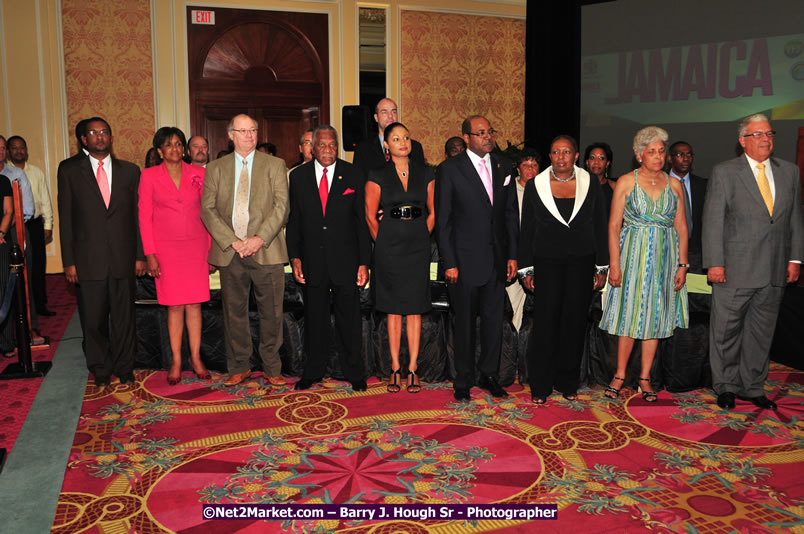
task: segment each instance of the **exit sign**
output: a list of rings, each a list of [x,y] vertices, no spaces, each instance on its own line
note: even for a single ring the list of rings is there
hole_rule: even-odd
[[[215,25],[215,15],[214,11],[206,10],[191,10],[191,20],[192,24],[198,24]]]

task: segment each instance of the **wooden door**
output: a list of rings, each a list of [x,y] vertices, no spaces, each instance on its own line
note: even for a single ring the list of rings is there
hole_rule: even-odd
[[[298,159],[298,137],[307,129],[329,121],[329,107],[327,14],[319,14],[237,9],[215,9],[215,25],[198,25],[190,23],[192,9],[204,9],[197,6],[187,6],[189,68],[192,135],[203,135],[208,137],[212,159],[228,146],[226,127],[231,117],[239,113],[249,113],[258,123],[258,143],[271,142],[277,146],[277,154],[291,167]]]

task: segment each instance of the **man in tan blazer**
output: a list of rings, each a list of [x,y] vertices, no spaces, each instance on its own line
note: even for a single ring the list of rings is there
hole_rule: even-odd
[[[220,269],[227,360],[229,375],[224,385],[237,385],[247,378],[251,371],[249,360],[253,349],[248,313],[249,292],[253,285],[259,313],[259,351],[265,376],[275,385],[285,384],[278,351],[282,343],[282,306],[284,290],[284,266],[288,260],[283,228],[288,218],[288,189],[285,164],[282,160],[255,150],[257,142],[257,124],[250,116],[242,114],[234,117],[227,126],[228,134],[234,145],[234,152],[207,164],[201,210],[201,218],[212,237],[208,261]]]

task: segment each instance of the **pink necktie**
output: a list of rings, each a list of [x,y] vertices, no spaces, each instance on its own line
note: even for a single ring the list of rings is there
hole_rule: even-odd
[[[110,191],[108,179],[107,174],[103,167],[103,161],[99,161],[96,179],[102,196],[106,207],[108,209],[110,202]]]
[[[327,168],[324,168],[322,177],[319,186],[319,193],[322,207],[322,211],[325,216],[328,193],[328,189]]]
[[[486,166],[486,163],[484,159],[481,159],[478,164],[478,171],[480,176],[482,180],[490,201],[493,205],[493,195],[492,182],[491,177]]]

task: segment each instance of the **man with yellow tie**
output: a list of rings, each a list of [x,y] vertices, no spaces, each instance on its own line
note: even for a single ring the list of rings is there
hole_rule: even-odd
[[[785,285],[798,280],[801,261],[804,257],[804,221],[802,217],[799,169],[791,163],[772,157],[775,134],[766,115],[756,114],[741,120],[738,141],[746,154],[716,166],[709,181],[703,215],[703,261],[714,289],[710,321],[710,362],[718,406],[727,410],[735,407],[735,396],[748,401],[763,409],[776,409],[776,404],[765,396],[764,383],[768,375],[769,351]]]

